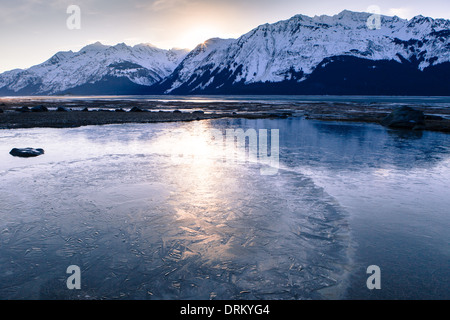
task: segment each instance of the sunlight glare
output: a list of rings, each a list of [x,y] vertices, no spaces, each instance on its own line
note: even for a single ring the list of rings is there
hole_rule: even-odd
[[[217,36],[218,33],[216,29],[209,26],[208,27],[204,26],[198,26],[190,29],[185,32],[180,40],[181,44],[181,47],[184,47],[192,49],[199,45],[199,44],[203,44],[208,40]]]

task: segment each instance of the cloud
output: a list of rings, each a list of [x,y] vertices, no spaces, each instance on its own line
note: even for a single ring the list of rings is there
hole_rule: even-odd
[[[412,11],[410,8],[404,7],[400,7],[398,8],[390,8],[388,11],[388,15],[393,16],[397,16],[401,18],[408,19],[412,17],[413,16]]]
[[[141,9],[152,11],[161,11],[168,10],[179,7],[187,5],[187,4],[196,2],[197,1],[181,0],[155,0],[150,3],[147,2],[149,1],[137,1],[136,8]]]
[[[10,24],[20,22],[26,20],[34,19],[41,16],[45,13],[47,16],[53,14],[57,9],[65,14],[65,8],[68,6],[64,6],[61,1],[57,0],[46,0],[48,1],[40,0],[1,0],[0,23],[6,24]]]

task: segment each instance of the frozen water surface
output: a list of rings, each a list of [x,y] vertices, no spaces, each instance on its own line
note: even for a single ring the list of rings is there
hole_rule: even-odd
[[[292,118],[285,120],[221,120],[181,123],[111,125],[64,129],[24,129],[0,131],[0,299],[293,299],[406,297],[413,292],[417,297],[450,296],[442,280],[448,281],[449,243],[448,193],[450,140],[448,135],[437,133],[397,133],[374,125],[327,123]],[[276,175],[261,176],[258,161],[240,162],[223,161],[224,150],[210,140],[212,128],[222,130],[234,128],[280,129],[280,169]],[[377,293],[367,291],[365,268],[373,264],[380,265],[383,276],[383,290]],[[35,147],[45,149],[45,155],[31,159],[12,158],[8,153],[14,147]],[[82,290],[68,291],[66,268],[77,264],[81,269]]]

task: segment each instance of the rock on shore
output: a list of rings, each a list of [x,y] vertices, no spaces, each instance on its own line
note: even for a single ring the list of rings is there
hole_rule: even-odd
[[[129,112],[135,113],[136,112],[144,112],[144,110],[138,107],[134,106]]]
[[[425,128],[425,116],[423,112],[412,108],[407,106],[403,106],[395,110],[385,118],[381,122],[382,125],[392,128],[411,129],[416,130],[420,130]]]
[[[30,157],[36,157],[41,155],[44,154],[44,150],[39,148],[35,149],[36,148],[13,148],[10,152],[11,155],[17,157],[29,158]]]
[[[31,108],[31,112],[47,112],[49,111],[47,107],[42,105],[37,105],[39,106],[35,106]]]
[[[67,112],[70,111],[66,108],[62,106],[58,106],[56,111],[59,112]]]

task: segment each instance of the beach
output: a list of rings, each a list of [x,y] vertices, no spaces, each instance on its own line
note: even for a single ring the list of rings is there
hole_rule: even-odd
[[[42,127],[65,128],[76,127],[88,125],[98,125],[128,123],[141,123],[183,121],[192,121],[223,118],[236,118],[257,119],[270,118],[303,117],[307,119],[329,121],[344,121],[368,123],[379,123],[397,107],[403,105],[411,105],[416,109],[424,112],[426,119],[424,130],[446,132],[450,132],[450,109],[447,105],[441,106],[416,105],[407,103],[377,103],[333,101],[313,101],[309,102],[283,101],[274,103],[270,101],[218,101],[211,100],[205,101],[149,101],[141,99],[76,99],[61,97],[61,99],[34,99],[31,97],[22,99],[14,99],[0,98],[0,107],[3,111],[0,115],[0,129]],[[49,111],[45,112],[31,112],[31,108],[44,105]],[[60,112],[56,111],[58,107],[63,107],[68,112]],[[129,111],[134,108],[138,108],[140,112]],[[25,112],[20,108],[29,108]]]

